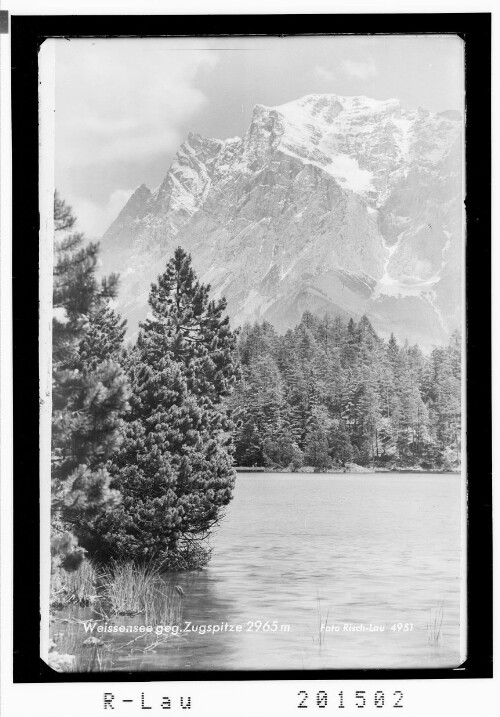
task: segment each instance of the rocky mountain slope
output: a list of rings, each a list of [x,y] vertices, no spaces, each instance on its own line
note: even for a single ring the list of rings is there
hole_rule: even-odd
[[[223,141],[190,134],[179,150],[161,185],[153,192],[143,185],[138,188],[101,240],[104,271],[118,271],[122,278],[119,306],[133,332],[146,313],[148,288],[179,244],[192,254],[194,266],[203,282],[211,284],[213,296],[225,295],[233,325],[266,318],[280,330],[296,325],[304,310],[356,318],[366,313],[381,335],[395,334],[428,347],[446,342],[450,332],[461,325],[461,282],[463,245],[462,118],[455,112],[404,111],[397,100],[378,101],[363,97],[342,97],[334,95],[313,95],[276,107],[256,106],[246,136]]]

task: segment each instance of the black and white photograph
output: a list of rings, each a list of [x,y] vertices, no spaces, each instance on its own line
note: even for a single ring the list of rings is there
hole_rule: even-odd
[[[53,163],[52,178],[40,190],[52,202],[40,279],[47,284],[45,336],[51,356],[46,441],[46,562],[42,564],[42,658],[56,672],[100,672],[458,668],[467,657],[464,353],[465,308],[464,44],[458,35],[177,38],[56,38],[40,53],[41,148]]]

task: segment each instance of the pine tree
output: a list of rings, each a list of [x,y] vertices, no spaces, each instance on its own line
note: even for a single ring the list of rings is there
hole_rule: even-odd
[[[88,326],[79,343],[78,350],[79,368],[93,369],[106,360],[112,360],[120,363],[123,350],[123,342],[126,331],[126,322],[108,305],[104,304],[90,315]]]
[[[263,456],[265,465],[273,468],[285,468],[293,472],[299,469],[304,463],[304,455],[298,444],[294,439],[289,429],[289,425],[287,421],[280,421],[280,423],[269,432],[263,443]]]
[[[356,329],[356,325],[353,319],[351,318],[348,323],[344,342],[342,348],[342,364],[347,368],[353,369],[356,365],[359,353],[359,333]]]
[[[431,355],[431,383],[429,393],[430,416],[438,459],[443,466],[448,468],[460,463],[461,443],[461,430],[460,426],[461,412],[461,389],[460,368],[461,354],[460,347],[461,343],[459,333],[454,333],[451,338],[448,346],[434,349]]]
[[[145,320],[139,341],[147,341],[150,360],[161,357],[167,351],[171,359],[181,366],[190,392],[212,404],[220,404],[223,399],[230,394],[238,375],[236,352],[236,335],[231,331],[228,317],[224,314],[226,307],[225,298],[216,302],[209,300],[210,285],[205,286],[198,282],[191,264],[191,258],[179,247],[163,273],[151,287],[149,302],[153,317]]]
[[[101,342],[100,350],[95,353],[93,337],[104,316],[108,322],[120,324],[120,319],[109,309],[108,302],[117,292],[117,276],[112,276],[98,282],[96,276],[98,244],[84,244],[83,235],[74,232],[69,234],[76,221],[69,206],[55,194],[54,210],[56,233],[64,236],[55,239],[54,249],[55,253],[53,299],[53,329],[52,450],[52,548],[53,562],[67,568],[76,568],[85,553],[77,539],[81,523],[115,506],[119,501],[119,493],[111,488],[106,462],[119,445],[122,417],[128,408],[129,390],[125,374],[115,359],[124,334],[119,330],[111,343]]]
[[[179,248],[156,283],[152,285],[149,300],[152,317],[143,322],[135,348],[128,356],[128,373],[132,388],[131,409],[121,448],[113,458],[110,469],[114,477],[113,484],[122,493],[122,502],[113,513],[100,516],[92,526],[95,551],[103,558],[131,556],[137,559],[157,559],[166,567],[194,567],[205,563],[209,554],[202,543],[231,499],[235,473],[232,467],[232,432],[235,426],[223,401],[231,392],[238,373],[235,348],[236,340],[223,313],[226,303],[209,301],[209,287],[198,283],[189,257]]]
[[[334,419],[332,422],[332,426],[328,437],[329,449],[329,453],[335,466],[336,465],[344,466],[353,459],[353,448],[350,439],[349,433],[345,424],[342,420]]]
[[[235,446],[234,453],[235,462],[237,466],[250,466],[261,465],[263,461],[262,439],[256,424],[255,407],[255,392],[249,367],[244,365],[241,370],[241,378],[228,402],[228,406],[232,412],[232,417],[235,422],[234,441]]]
[[[267,437],[273,435],[283,423],[285,408],[282,381],[277,367],[272,357],[254,359],[250,367],[243,367],[243,381],[239,390],[236,395],[245,402],[240,412],[241,422],[236,438],[237,446],[237,465],[261,465],[266,462],[264,450],[264,443]]]
[[[328,468],[331,464],[331,460],[329,450],[328,438],[332,424],[324,407],[317,406],[311,411],[311,415],[308,421],[305,443],[305,462],[321,470]]]
[[[353,443],[357,446],[362,462],[366,463],[379,457],[378,442],[378,432],[381,416],[376,371],[374,366],[364,365],[359,373],[356,392],[354,398],[354,412],[355,422],[353,430]]]

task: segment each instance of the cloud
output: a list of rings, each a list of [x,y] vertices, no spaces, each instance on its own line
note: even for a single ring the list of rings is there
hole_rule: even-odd
[[[115,38],[111,39],[55,39],[55,147],[56,183],[62,195],[73,207],[81,228],[88,237],[101,235],[115,218],[136,186],[146,179],[145,168],[154,167],[174,153],[185,138],[186,127],[208,104],[208,98],[200,88],[204,79],[210,77],[218,63],[219,52],[210,49],[209,41],[193,43],[185,39],[168,38],[140,40]]]
[[[321,80],[332,81],[335,79],[335,75],[330,71],[320,65],[316,65],[313,71],[315,76]]]
[[[217,52],[180,47],[175,43],[159,39],[143,42],[130,39],[98,40],[77,40],[57,40],[56,51],[56,158],[59,172],[77,171],[78,167],[97,165],[105,172],[106,165],[123,159],[147,161],[153,155],[175,149],[183,139],[181,133],[183,124],[204,107],[209,100],[197,86],[198,79],[203,73],[212,71],[217,63]]]
[[[378,75],[378,70],[373,60],[370,60],[366,62],[361,61],[343,60],[342,63],[342,70],[348,75],[355,78],[365,80]]]

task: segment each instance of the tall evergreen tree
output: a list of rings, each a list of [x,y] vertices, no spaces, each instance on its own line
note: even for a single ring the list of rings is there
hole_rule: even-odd
[[[120,318],[109,308],[108,302],[117,292],[117,276],[112,276],[99,282],[96,277],[98,244],[84,244],[83,234],[71,231],[76,221],[70,208],[56,193],[54,205],[56,236],[54,241],[53,324],[52,364],[53,368],[52,411],[52,553],[54,563],[67,568],[76,567],[85,554],[77,539],[81,523],[115,506],[120,498],[119,493],[111,488],[106,461],[119,445],[122,417],[128,408],[129,389],[125,375],[116,359],[123,335],[121,329],[112,337],[100,342],[99,351],[94,351],[95,338],[99,325],[102,336],[106,334],[106,326],[122,326]]]
[[[112,514],[100,516],[91,527],[95,551],[103,557],[156,558],[167,567],[190,567],[202,564],[209,557],[203,541],[220,518],[222,509],[231,499],[235,473],[232,467],[232,434],[234,424],[223,401],[231,392],[238,373],[235,348],[236,339],[224,314],[225,301],[209,301],[209,287],[198,283],[191,265],[190,257],[179,247],[164,272],[152,286],[149,298],[151,316],[142,325],[136,346],[128,357],[128,373],[132,388],[131,409],[121,448],[113,458],[110,469],[114,477],[113,484],[122,493],[122,502]]]
[[[345,424],[342,420],[337,419],[333,419],[328,439],[329,447],[329,453],[335,465],[344,466],[352,460],[354,453],[350,438],[349,433]]]
[[[312,411],[308,421],[305,442],[305,460],[307,464],[321,470],[328,468],[331,464],[331,459],[329,451],[328,437],[332,426],[332,421],[329,419],[325,407],[316,406]]]

